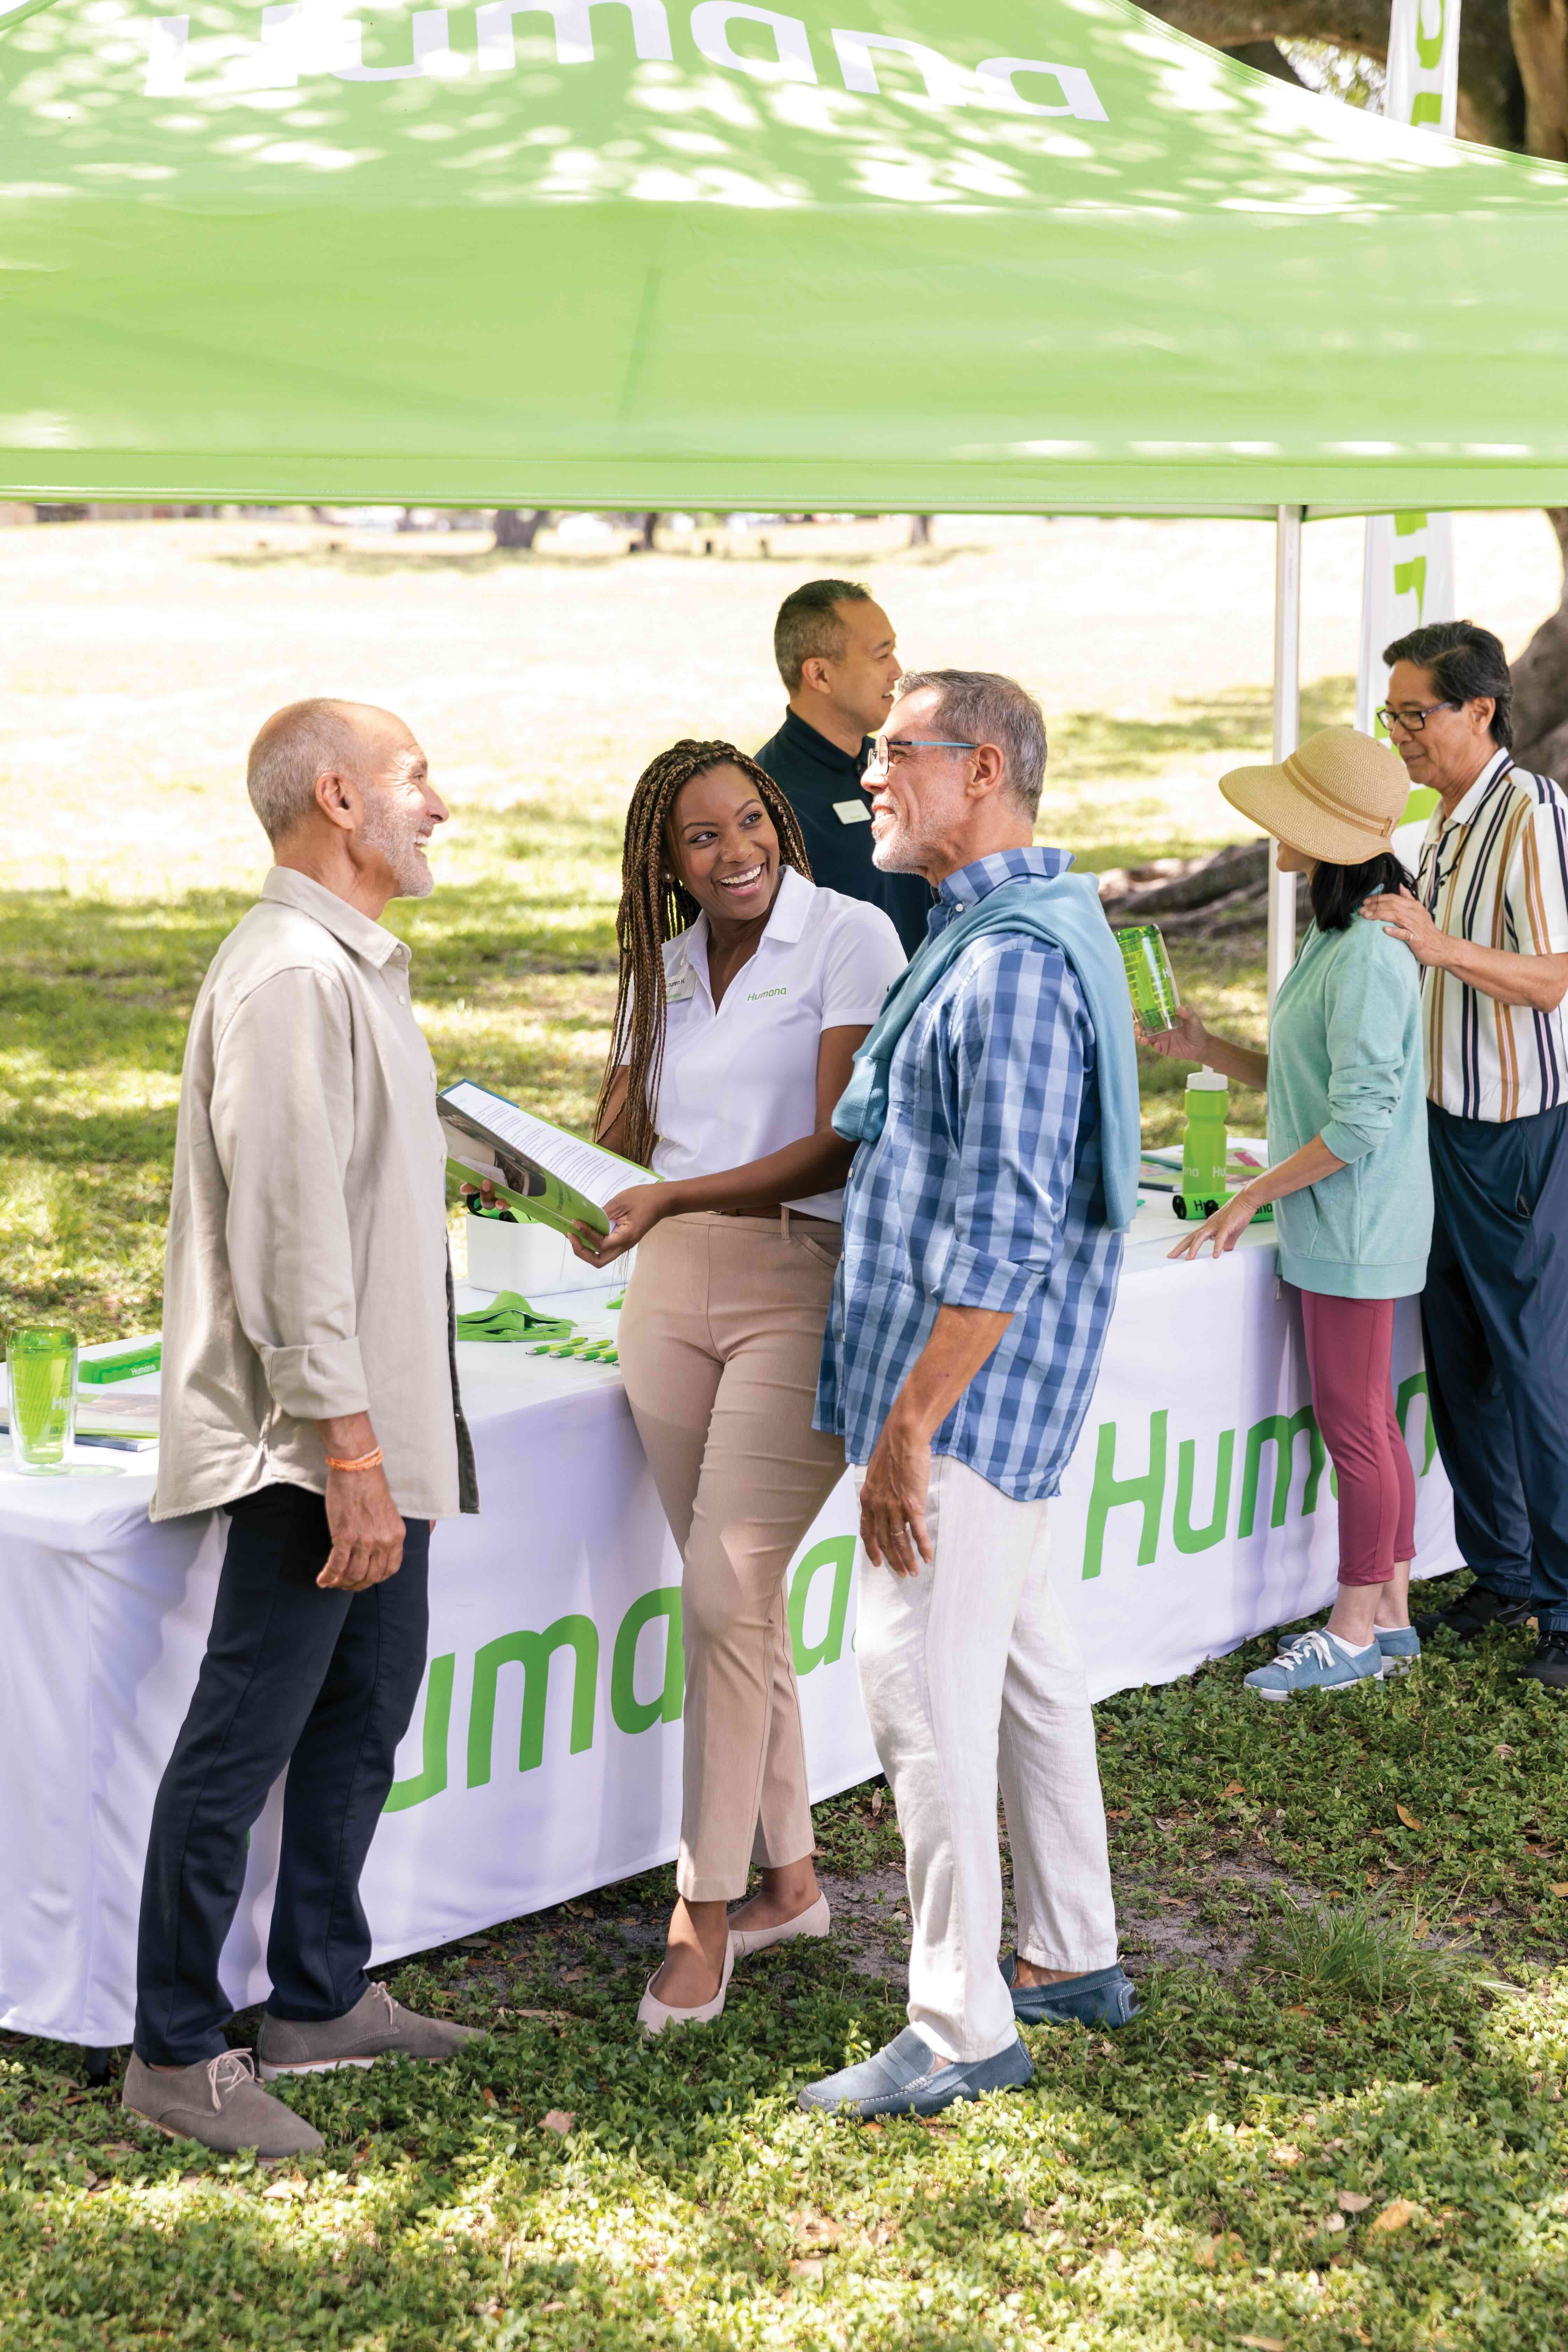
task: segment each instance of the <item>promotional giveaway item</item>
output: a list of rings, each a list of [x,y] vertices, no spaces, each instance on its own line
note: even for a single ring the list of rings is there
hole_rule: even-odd
[[[11,1447],[16,1469],[29,1475],[60,1474],[66,1470],[74,1431],[78,1342],[73,1332],[59,1327],[31,1327],[13,1331],[6,1344]]]
[[[1172,1029],[1179,1000],[1166,949],[1159,928],[1152,923],[1119,928],[1115,934],[1123,959],[1134,1013],[1144,1032],[1152,1035]]]
[[[1205,1219],[1215,1212],[1226,1195],[1228,1085],[1223,1075],[1205,1066],[1187,1077],[1181,1184],[1173,1204],[1179,1217]]]

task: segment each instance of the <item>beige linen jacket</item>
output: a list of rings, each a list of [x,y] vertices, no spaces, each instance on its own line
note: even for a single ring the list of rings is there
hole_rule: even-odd
[[[217,1507],[276,1481],[325,1492],[325,1452],[315,1421],[367,1410],[384,1454],[389,1491],[404,1517],[444,1517],[479,1506],[456,1376],[441,1138],[432,1056],[411,1011],[407,946],[304,874],[277,866],[210,966],[193,1013],[183,1072],[166,1259],[156,1520]]]

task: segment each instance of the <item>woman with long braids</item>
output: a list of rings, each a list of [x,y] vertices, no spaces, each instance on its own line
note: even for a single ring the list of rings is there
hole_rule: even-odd
[[[853,1152],[829,1124],[857,1051],[906,959],[891,922],[882,910],[814,885],[795,816],[773,779],[728,742],[683,740],[649,763],[628,808],[617,928],[620,970],[613,1045],[597,1108],[598,1139],[666,1181],[635,1186],[609,1204],[607,1238],[579,1228],[578,1254],[599,1265],[638,1245],[617,1343],[629,1401],[666,1514],[681,1550],[686,1681],[682,1830],[667,1955],[638,2011],[646,2031],[718,2016],[736,1958],[793,1937],[828,1933],[828,1906],[819,1891],[784,1585],[791,1556],[843,1471],[842,1443],[811,1428],[817,1370],[841,1236],[841,1185]],[[753,1863],[762,1868],[761,1891],[731,1918]]]

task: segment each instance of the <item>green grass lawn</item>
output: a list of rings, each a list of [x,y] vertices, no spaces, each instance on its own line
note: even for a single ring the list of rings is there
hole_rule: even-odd
[[[798,2114],[793,2086],[882,2042],[901,2022],[898,1831],[879,1787],[817,1809],[840,1932],[743,1966],[721,2027],[641,2047],[632,2018],[671,1891],[665,1871],[401,1966],[395,1991],[491,2030],[452,2070],[352,2072],[289,2087],[330,2143],[325,2157],[270,2175],[170,2143],[132,2123],[60,2046],[0,2036],[0,2352],[75,2352],[153,2344],[413,2352],[489,2347],[602,2352],[652,2347],[1155,2352],[1240,2346],[1319,2352],[1561,2352],[1568,2335],[1567,1710],[1510,1675],[1524,1641],[1496,1637],[1477,1656],[1431,1655],[1407,1684],[1265,1709],[1238,1689],[1268,1644],[1098,1710],[1121,1918],[1144,2013],[1120,2036],[1032,2030],[1033,2088],[942,2121],[858,2130]],[[61,1314],[90,1339],[155,1327],[183,1031],[203,970],[252,894],[260,861],[233,793],[237,721],[220,756],[136,701],[137,628],[195,648],[182,691],[258,712],[279,699],[286,606],[244,607],[215,663],[198,624],[209,599],[317,596],[309,622],[385,643],[395,593],[482,683],[503,657],[464,601],[500,595],[535,660],[574,578],[519,566],[428,573],[395,551],[174,580],[167,566],[115,605],[88,661],[77,611],[27,725],[48,750],[44,796],[20,748],[0,772],[32,846],[0,895],[0,1323]],[[468,1074],[573,1126],[589,1118],[610,1017],[619,814],[640,759],[704,715],[631,704],[591,710],[562,691],[525,760],[472,717],[420,718],[455,803],[434,899],[394,917],[415,945],[416,1001],[444,1077]],[[1041,828],[1098,869],[1208,848],[1234,835],[1212,775],[1268,745],[1268,698],[1235,686],[1153,709],[1052,710],[1052,768]],[[621,567],[603,586],[615,648],[635,667],[640,629],[696,644],[737,597],[769,605],[778,584],[688,567],[706,623],[658,605],[675,572]],[[1217,1024],[1262,1042],[1262,940],[1254,934],[1174,953],[1183,990]],[[939,617],[971,593],[967,555],[891,584]],[[1182,1072],[1152,1061],[1143,1074],[1150,1139],[1177,1134]],[[760,685],[732,726],[754,741],[773,704]],[[1325,681],[1309,719],[1343,715],[1345,682]],[[1260,1131],[1259,1102],[1235,1095],[1232,1126]]]
[[[1105,2347],[1148,2352],[1251,2345],[1405,2352],[1560,2352],[1568,2298],[1568,1971],[1562,1967],[1568,1713],[1506,1674],[1521,1645],[1495,1640],[1479,1657],[1431,1657],[1405,1685],[1265,1710],[1237,1687],[1261,1643],[1171,1688],[1124,1695],[1098,1710],[1121,1916],[1144,2011],[1119,2035],[1030,2029],[1034,2085],[942,2120],[863,2129],[799,2114],[793,2086],[878,2045],[903,2022],[896,1985],[848,1965],[843,1937],[743,1964],[721,2025],[641,2046],[632,2018],[670,1885],[660,1871],[395,1970],[399,1996],[489,2029],[490,2038],[444,2072],[385,2066],[295,2083],[287,2095],[328,2137],[325,2156],[270,2175],[170,2143],[135,2125],[54,2045],[0,2042],[0,2339],[26,2352],[142,2345],[351,2347],[364,2352],[454,2352],[454,2347]],[[839,1885],[868,1885],[900,1860],[889,1808],[873,1787],[817,1809],[824,1867]],[[904,1927],[890,1902],[883,1951],[900,1957]]]

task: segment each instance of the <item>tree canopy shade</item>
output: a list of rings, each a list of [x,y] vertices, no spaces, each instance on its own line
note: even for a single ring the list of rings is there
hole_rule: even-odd
[[[1568,500],[1568,313],[1541,293],[1568,284],[1568,169],[1402,130],[1251,72],[1119,0],[797,0],[783,10],[704,0],[576,0],[409,10],[401,0],[184,0],[0,1],[0,488],[10,495],[652,508],[1223,511],[1556,504]]]

